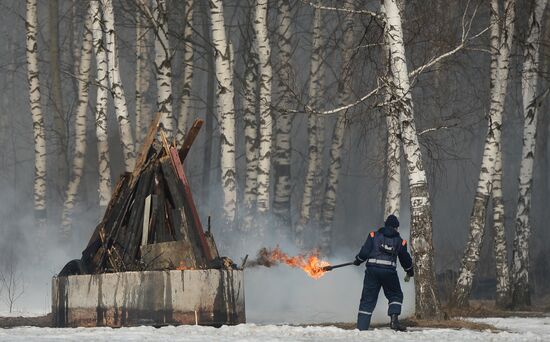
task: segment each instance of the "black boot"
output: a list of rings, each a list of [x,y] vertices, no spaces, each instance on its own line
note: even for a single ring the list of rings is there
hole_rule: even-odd
[[[406,327],[400,324],[399,319],[398,321],[398,316],[397,314],[393,314],[389,317],[391,317],[390,326],[391,329],[398,331],[406,331]]]

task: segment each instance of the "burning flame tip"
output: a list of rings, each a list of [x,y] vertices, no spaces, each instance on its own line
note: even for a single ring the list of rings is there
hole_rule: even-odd
[[[302,269],[305,272],[311,277],[315,279],[321,278],[326,272],[325,267],[330,266],[330,263],[319,258],[320,254],[317,250],[295,256],[290,256],[282,251],[279,246],[278,246],[271,250],[262,249],[259,254],[264,261],[266,266],[270,266],[276,263],[283,263],[289,266]]]

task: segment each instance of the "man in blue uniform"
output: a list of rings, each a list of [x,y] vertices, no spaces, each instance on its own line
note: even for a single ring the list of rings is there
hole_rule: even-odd
[[[399,323],[398,317],[401,312],[401,308],[403,300],[403,293],[401,289],[396,269],[397,258],[409,277],[413,276],[414,272],[411,257],[407,250],[407,242],[401,238],[398,231],[399,223],[397,217],[393,215],[389,215],[386,220],[384,226],[376,231],[370,232],[368,237],[355,259],[354,264],[358,266],[362,263],[366,261],[366,266],[363,289],[360,303],[357,324],[358,330],[368,330],[370,325],[371,317],[377,301],[381,286],[389,303],[388,314],[391,318],[390,323],[391,328],[398,331],[403,331],[407,329]]]

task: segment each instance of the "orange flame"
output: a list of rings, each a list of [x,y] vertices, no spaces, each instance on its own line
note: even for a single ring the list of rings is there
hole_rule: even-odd
[[[176,270],[188,270],[192,268],[190,268],[185,266],[185,263],[182,261],[180,261],[180,263],[178,267],[176,267]]]
[[[301,269],[314,279],[320,279],[326,272],[323,267],[330,266],[329,262],[319,259],[319,251],[314,251],[292,257],[285,253],[277,246],[274,250],[265,250],[261,252],[262,258],[266,261],[273,263],[283,263],[292,267]]]

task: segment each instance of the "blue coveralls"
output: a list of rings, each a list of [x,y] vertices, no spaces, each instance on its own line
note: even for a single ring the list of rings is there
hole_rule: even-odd
[[[397,258],[399,258],[400,263],[406,272],[413,273],[412,259],[407,250],[406,240],[401,239],[398,231],[392,227],[382,227],[376,232],[371,232],[356,258],[358,262],[366,262],[366,266],[363,289],[359,307],[357,326],[359,330],[368,330],[370,324],[372,313],[376,305],[381,286],[389,303],[388,315],[400,315],[403,298],[403,293],[401,289],[396,269]]]

